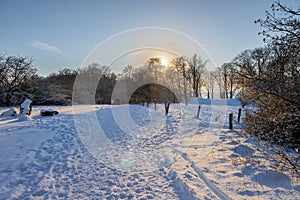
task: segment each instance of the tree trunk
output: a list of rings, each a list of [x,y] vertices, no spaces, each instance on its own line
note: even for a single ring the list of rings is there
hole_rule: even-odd
[[[186,84],[186,80],[184,76],[184,99],[187,106],[187,93]]]

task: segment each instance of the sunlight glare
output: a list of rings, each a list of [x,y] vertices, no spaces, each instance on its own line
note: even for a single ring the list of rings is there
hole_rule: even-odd
[[[168,66],[168,60],[164,57],[162,57],[161,60],[161,64],[165,66]]]

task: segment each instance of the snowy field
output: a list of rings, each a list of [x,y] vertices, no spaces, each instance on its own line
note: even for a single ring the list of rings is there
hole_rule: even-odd
[[[300,184],[299,175],[287,169],[277,170],[270,159],[272,152],[268,146],[258,142],[254,139],[241,134],[243,124],[237,123],[237,112],[241,106],[238,100],[218,100],[212,101],[202,100],[199,119],[196,116],[199,102],[190,102],[187,106],[183,104],[171,104],[169,115],[165,117],[164,110],[164,105],[157,105],[157,110],[152,104],[149,108],[138,105],[129,105],[111,106],[107,105],[63,107],[51,106],[53,110],[59,111],[58,115],[51,117],[40,117],[40,110],[45,107],[33,107],[33,116],[31,121],[21,120],[17,117],[0,117],[0,199],[300,199]],[[234,130],[228,130],[228,115],[231,111],[234,115]],[[0,113],[9,109],[0,107]]]

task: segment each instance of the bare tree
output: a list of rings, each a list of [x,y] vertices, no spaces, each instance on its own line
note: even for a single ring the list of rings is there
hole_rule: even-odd
[[[74,84],[77,90],[73,90],[73,103],[84,104],[104,103],[108,104],[111,103],[111,98],[114,87],[116,83],[116,75],[110,71],[110,67],[96,63],[93,63],[85,67],[78,70],[78,74]]]
[[[122,71],[122,75],[121,73],[122,79],[132,79],[133,67],[132,65],[127,65]]]
[[[224,85],[221,67],[217,67],[215,71],[214,70],[214,75],[219,91],[219,96],[222,100],[223,99],[225,98]]]
[[[272,4],[270,11],[266,11],[266,19],[259,19],[254,22],[257,23],[264,27],[263,31],[258,34],[264,35],[264,42],[270,43],[274,45],[285,46],[289,48],[291,52],[295,52],[296,53],[300,51],[299,47],[298,49],[300,38],[300,23],[299,19],[300,15],[300,8],[294,9],[283,4],[278,0]]]
[[[214,97],[216,78],[216,71],[207,71],[204,76],[204,80],[207,92],[207,98],[209,99],[213,99]]]
[[[166,82],[169,86],[170,89],[178,95],[182,94],[180,92],[181,88],[179,87],[178,86],[178,82],[179,80],[179,84],[180,82],[179,78],[180,74],[172,67],[168,67],[166,71],[165,72]],[[180,98],[182,98],[181,95]]]
[[[271,95],[279,97],[288,101],[291,103],[300,106],[299,98],[300,95],[292,91],[299,91],[300,68],[299,64],[300,58],[300,7],[294,9],[288,6],[283,4],[279,1],[277,1],[272,4],[270,11],[266,11],[266,18],[257,20],[254,22],[261,25],[264,29],[263,31],[258,34],[263,34],[265,42],[274,46],[274,51],[277,58],[273,64],[279,70],[278,74],[279,76],[277,85],[283,89],[287,90],[292,93],[292,95],[280,94],[280,91],[268,91]],[[288,88],[285,86],[289,86]]]
[[[148,68],[148,70],[149,72],[147,73],[154,73],[154,77],[156,82],[159,81],[159,77],[160,79],[162,75],[161,71],[162,72],[163,65],[161,63],[161,58],[153,57],[151,58],[149,58],[146,62],[145,66],[149,67]]]
[[[0,76],[1,98],[3,103],[7,106],[13,105],[19,103],[23,101],[24,96],[26,96],[26,89],[31,86],[28,85],[32,79],[35,79],[36,75],[36,69],[32,65],[32,59],[24,57],[8,56],[9,57],[1,56],[0,59]]]
[[[236,75],[236,71],[234,63],[230,62],[231,63],[224,63],[220,69],[219,67],[222,82],[223,82],[224,97],[227,99],[229,98],[233,98],[237,89],[239,88],[239,84],[238,84]]]
[[[171,63],[173,64],[178,73],[182,74],[183,80],[184,97],[184,100],[187,105],[187,90],[186,81],[188,80],[186,80],[188,76],[187,66],[187,62],[186,57],[185,59],[182,55],[181,57],[174,58]]]
[[[193,54],[195,55],[190,59],[188,59],[189,72],[191,76],[192,83],[192,87],[194,91],[194,96],[199,97],[199,90],[200,92],[200,97],[201,95],[201,84],[204,72],[205,72],[205,67],[208,61],[207,60],[203,61],[202,58],[197,56],[197,54]]]
[[[300,119],[300,68],[299,64],[300,58],[300,7],[294,10],[278,1],[271,5],[271,10],[266,12],[266,18],[257,20],[256,23],[260,24],[264,29],[260,34],[264,35],[264,40],[268,45],[264,48],[244,51],[238,56],[233,61],[238,68],[237,72],[239,76],[239,83],[243,84],[243,90],[241,98],[244,102],[253,103],[258,107],[248,114],[245,120],[248,133],[253,134],[261,139],[270,141],[281,145],[298,149],[300,148],[300,139],[299,135]]]

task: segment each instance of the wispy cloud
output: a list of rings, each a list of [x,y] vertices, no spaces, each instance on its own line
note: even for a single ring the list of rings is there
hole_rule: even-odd
[[[43,42],[37,40],[33,40],[31,43],[31,47],[32,46],[36,48],[51,52],[59,54],[64,55],[64,53],[59,48]]]

